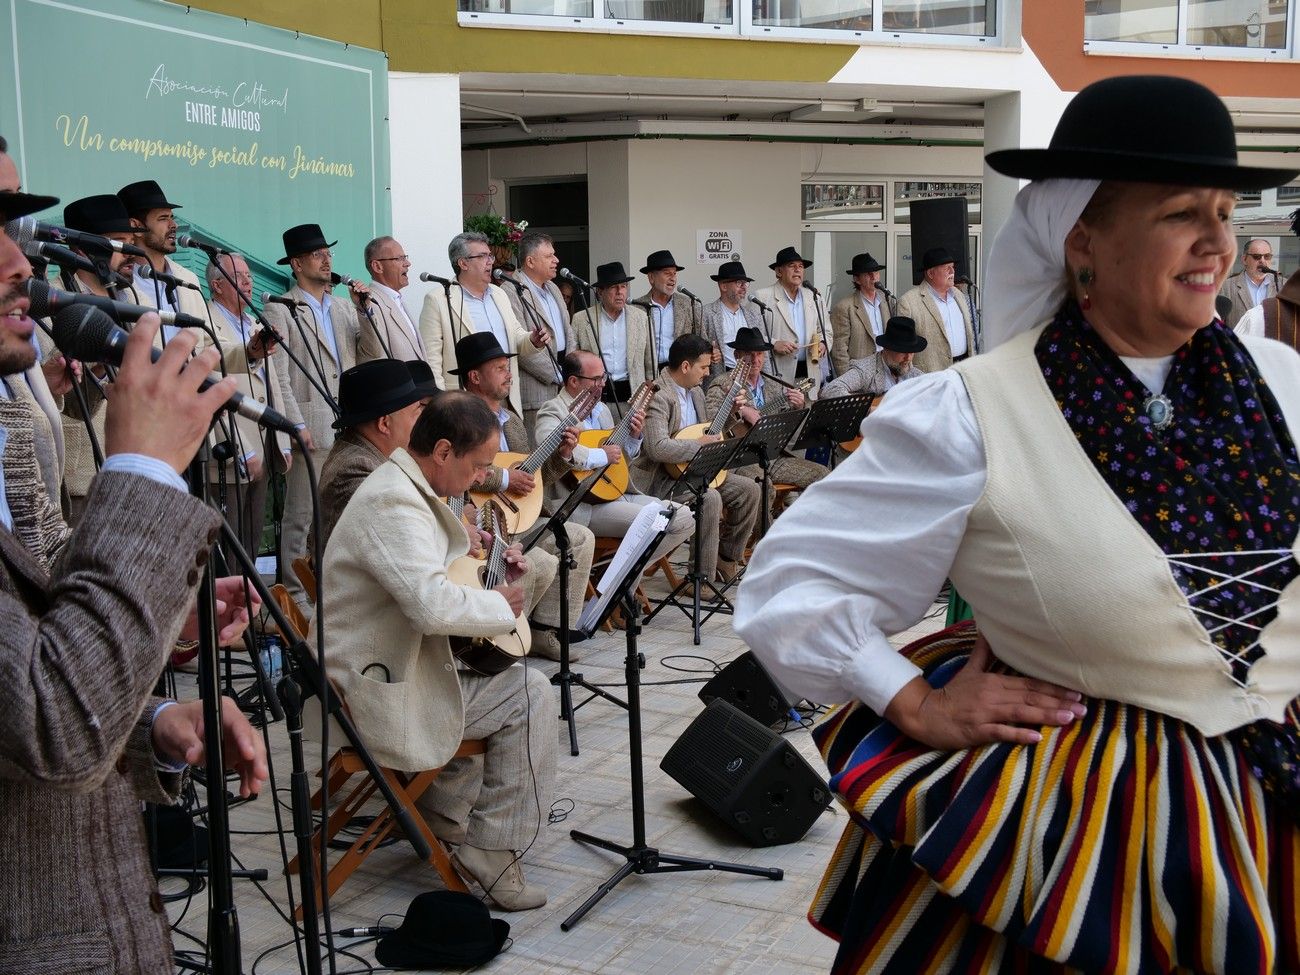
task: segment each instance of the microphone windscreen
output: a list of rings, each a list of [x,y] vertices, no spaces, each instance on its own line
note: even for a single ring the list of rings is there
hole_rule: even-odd
[[[24,216],[8,221],[5,227],[5,232],[17,245],[21,249],[36,238],[37,222],[34,217]]]
[[[52,335],[56,345],[68,357],[82,361],[97,362],[103,360],[105,352],[112,345],[111,338],[118,327],[111,317],[100,309],[92,306],[72,305],[57,312],[52,319]]]
[[[339,285],[343,280],[342,276],[336,272],[331,272],[331,282],[333,286]]]
[[[31,278],[26,283],[25,290],[29,300],[29,316],[34,319],[48,317],[49,313],[49,300],[50,286],[48,282],[39,278]]]

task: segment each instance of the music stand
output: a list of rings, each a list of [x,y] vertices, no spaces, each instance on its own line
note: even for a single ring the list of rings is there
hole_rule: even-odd
[[[813,404],[799,440],[791,448],[796,450],[814,448],[829,449],[832,469],[835,465],[835,449],[838,444],[858,437],[863,420],[870,411],[877,396],[869,393],[865,393],[817,401]]]
[[[565,524],[576,509],[587,497],[600,479],[600,472],[607,468],[607,464],[579,482],[527,544],[526,552],[537,544],[548,529],[555,539],[559,560],[560,606],[560,671],[551,678],[551,683],[559,687],[561,696],[560,719],[567,722],[572,756],[578,756],[575,711],[599,696],[626,710],[626,703],[603,689],[585,681],[582,674],[570,670],[570,632],[568,615],[569,595],[569,572],[573,564],[570,541]],[[575,707],[572,702],[572,687],[575,683],[590,692],[590,696]]]
[[[771,463],[780,456],[785,447],[792,439],[810,413],[809,409],[785,411],[762,417],[739,443],[738,451],[742,458],[752,455],[762,470],[761,497],[761,535],[765,535],[770,525]]]
[[[620,602],[626,618],[626,662],[628,723],[633,835],[632,845],[626,846],[576,830],[569,832],[573,840],[621,855],[627,861],[572,913],[561,924],[561,930],[567,932],[606,895],[631,874],[651,874],[706,870],[759,876],[774,880],[783,880],[783,869],[753,866],[664,853],[646,844],[643,762],[640,702],[640,679],[641,657],[636,643],[640,629],[640,609],[635,590],[652,554],[667,532],[667,526],[650,539],[640,554],[606,592],[618,597],[608,599],[607,604],[590,626],[593,633]],[[728,441],[715,445],[730,447]]]
[[[701,645],[701,625],[718,612],[729,614],[734,610],[723,592],[716,587],[712,580],[705,580],[700,572],[701,534],[703,523],[703,498],[713,480],[721,471],[738,466],[738,440],[725,440],[702,446],[690,461],[678,481],[678,486],[684,486],[694,497],[695,532],[692,541],[692,554],[690,570],[673,591],[658,603],[645,618],[647,625],[665,606],[675,605],[693,622],[694,645]],[[707,614],[701,619],[701,588],[707,584],[713,594]],[[689,611],[677,597],[689,586],[692,590],[692,606]]]

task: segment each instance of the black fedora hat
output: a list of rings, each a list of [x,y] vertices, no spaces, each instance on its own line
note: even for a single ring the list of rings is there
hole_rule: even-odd
[[[465,892],[436,890],[419,894],[413,899],[399,928],[379,941],[376,947],[376,959],[386,967],[423,969],[438,968],[472,968],[486,963],[499,953],[509,934],[510,926],[505,920],[491,917],[486,906],[477,898]]]
[[[711,280],[718,282],[731,281],[739,281],[754,282],[752,278],[747,276],[742,261],[729,261],[720,265],[718,273],[710,276]]]
[[[923,253],[919,269],[923,272],[932,268],[955,262],[955,259],[946,248],[940,246],[928,249]]]
[[[738,352],[749,352],[772,351],[773,347],[758,329],[750,327],[739,328],[733,341],[726,343],[728,347]]]
[[[110,233],[137,233],[139,228],[132,225],[126,208],[116,194],[101,194],[78,199],[66,205],[63,212],[63,222],[66,227],[87,233],[102,235]]]
[[[781,249],[778,253],[774,262],[768,266],[774,270],[778,267],[787,264],[798,262],[802,263],[806,267],[812,266],[812,261],[803,258],[793,246],[788,246]]]
[[[405,363],[395,359],[376,359],[354,366],[340,375],[338,399],[340,414],[332,426],[340,430],[395,412],[422,398]]]
[[[57,197],[19,192],[0,191],[0,215],[6,223],[10,220],[36,213],[57,205],[60,201]]]
[[[180,209],[180,205],[169,201],[158,183],[153,180],[143,180],[123,186],[117,194],[129,214],[134,214],[155,209]]]
[[[611,262],[597,267],[596,281],[592,285],[597,288],[602,288],[633,281],[633,277],[626,274],[624,267],[621,262]]]
[[[1063,178],[1130,181],[1237,190],[1257,190],[1277,186],[1294,178],[1298,170],[1239,166],[1234,126],[1227,107],[1211,90],[1189,79],[1149,75],[1107,78],[1083,88],[1066,107],[1046,149],[1013,149],[991,152],[985,159],[994,170],[1009,176],[1030,179]]]
[[[888,319],[884,332],[875,339],[879,348],[901,353],[919,353],[929,345],[927,339],[917,334],[914,320],[906,316],[893,316]]]
[[[462,337],[455,345],[457,368],[449,370],[450,374],[462,376],[486,362],[499,358],[511,358],[516,354],[504,351],[494,334],[490,332],[473,332]]]
[[[660,250],[649,255],[646,260],[646,265],[639,270],[643,274],[671,268],[682,272],[685,268],[677,264],[670,251],[666,250]]]
[[[319,224],[302,224],[283,231],[282,238],[286,256],[277,261],[277,265],[287,265],[293,257],[320,249],[334,247],[338,242],[327,242]]]
[[[436,396],[441,391],[438,386],[431,367],[428,362],[422,359],[406,360],[406,365],[420,398]]]
[[[886,266],[877,262],[871,254],[867,253],[863,253],[854,256],[851,263],[851,267],[846,273],[853,275],[880,271],[885,269]]]

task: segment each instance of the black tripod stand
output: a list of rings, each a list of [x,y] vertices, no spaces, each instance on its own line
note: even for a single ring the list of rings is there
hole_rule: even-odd
[[[637,636],[640,631],[640,609],[635,594],[635,586],[648,561],[650,553],[664,536],[661,531],[635,562],[635,567],[616,583],[619,600],[610,600],[602,617],[613,609],[617,601],[621,601],[626,620],[626,671],[628,695],[629,741],[633,836],[631,845],[623,845],[576,830],[570,832],[573,839],[620,855],[627,861],[570,915],[561,924],[561,930],[568,931],[605,896],[631,874],[652,874],[709,870],[758,876],[773,880],[783,880],[783,871],[779,868],[751,866],[666,853],[646,844],[643,763],[640,702],[640,672],[643,662],[637,646]]]
[[[762,470],[760,515],[761,523],[760,538],[766,534],[770,524],[772,478],[770,470],[772,462],[780,457],[782,451],[805,421],[810,411],[806,409],[785,411],[762,417],[738,445],[738,457],[742,460],[752,456]]]

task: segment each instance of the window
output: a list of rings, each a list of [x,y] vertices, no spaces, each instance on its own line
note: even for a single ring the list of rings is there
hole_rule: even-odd
[[[806,221],[826,219],[884,221],[884,184],[852,183],[805,183],[802,187],[802,219]]]
[[[1085,0],[1085,37],[1088,42],[1121,45],[1160,45],[1166,48],[1186,47],[1192,52],[1207,48],[1232,49],[1237,53],[1285,51],[1288,47],[1290,0]]]
[[[980,183],[897,181],[894,185],[894,224],[910,225],[910,202],[920,199],[932,199],[950,197],[965,197],[967,201],[968,220],[971,225],[982,224],[981,197],[982,188]]]

